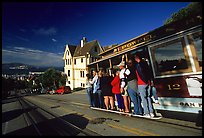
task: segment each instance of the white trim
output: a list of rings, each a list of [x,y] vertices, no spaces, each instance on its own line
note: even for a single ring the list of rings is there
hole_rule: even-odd
[[[191,53],[190,45],[188,41],[187,36],[184,36],[184,38],[186,45],[187,51],[189,56],[190,62],[192,66],[192,71],[195,72],[196,72],[196,67],[194,61],[192,51]]]
[[[160,105],[156,104],[154,104],[154,107],[157,111],[158,109],[160,110],[164,110],[175,111],[191,113],[196,113],[196,114],[200,111],[202,111],[202,98],[183,98],[167,97],[159,97],[158,96]]]
[[[201,72],[194,72],[196,73],[192,72],[190,73],[185,73],[177,74],[169,75],[157,76],[153,77],[156,78],[161,78],[174,77],[182,76],[191,75],[199,75],[203,73]]]

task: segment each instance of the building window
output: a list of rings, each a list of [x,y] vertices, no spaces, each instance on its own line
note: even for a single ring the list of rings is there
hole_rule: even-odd
[[[68,70],[68,77],[70,77],[70,70]]]
[[[67,65],[67,59],[65,59],[65,65]]]
[[[76,59],[74,59],[74,63],[76,66]]]
[[[68,59],[68,65],[71,65],[71,59]]]
[[[81,87],[85,87],[85,84],[83,83],[81,83]]]
[[[83,63],[83,58],[81,58],[81,63]]]
[[[68,84],[70,84],[70,81],[68,81]]]
[[[94,51],[97,52],[97,47],[96,48],[95,46]]]
[[[83,78],[84,78],[84,71],[80,71],[80,77]]]

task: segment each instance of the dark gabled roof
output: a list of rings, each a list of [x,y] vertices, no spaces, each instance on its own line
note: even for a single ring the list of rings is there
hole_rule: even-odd
[[[82,48],[80,45],[76,47],[75,54],[74,52],[74,57],[81,56],[83,56],[87,54],[88,51],[89,53],[92,48],[93,47],[97,45],[98,45],[98,44],[97,40],[93,40],[93,41],[85,43],[85,44]]]
[[[68,43],[68,47],[70,51],[72,58],[73,56],[75,51],[77,47],[78,46],[73,45],[69,45]]]
[[[100,55],[109,51],[110,50],[111,50],[118,46],[118,44],[111,44],[113,45],[105,46],[102,47],[103,51],[100,53],[98,54]]]
[[[110,46],[104,46],[102,47],[103,51],[109,50],[108,49],[112,47]]]
[[[111,44],[113,45],[104,46],[102,47],[104,51],[109,50],[109,49],[114,47],[118,45],[119,44]]]

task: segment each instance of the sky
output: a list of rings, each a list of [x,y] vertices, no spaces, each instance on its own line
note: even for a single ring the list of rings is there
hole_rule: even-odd
[[[162,26],[166,20],[174,13],[187,6],[191,2],[4,2],[2,5],[2,63],[10,63],[14,62],[23,63],[36,66],[50,66],[63,67],[64,65],[63,56],[66,44],[79,45],[82,38],[86,37],[87,41],[98,40],[101,46],[106,46],[114,44],[120,44],[133,38]]]

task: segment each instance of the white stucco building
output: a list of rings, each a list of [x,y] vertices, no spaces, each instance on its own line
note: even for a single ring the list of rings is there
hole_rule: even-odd
[[[85,37],[82,38],[80,45],[76,46],[67,44],[65,48],[65,50],[63,58],[65,64],[64,68],[64,72],[67,76],[66,86],[70,86],[72,90],[75,88],[81,87],[83,88],[85,87],[86,75],[88,72],[88,70],[87,65],[92,62],[95,61],[98,57],[98,53],[102,52],[103,51],[102,48],[97,40],[92,40],[94,41],[87,42]]]

